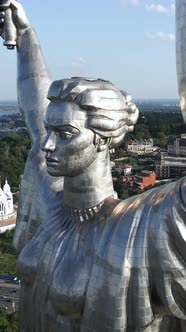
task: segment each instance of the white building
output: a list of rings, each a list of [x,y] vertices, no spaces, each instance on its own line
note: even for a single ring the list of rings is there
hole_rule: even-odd
[[[131,174],[132,167],[129,165],[120,165],[117,169],[116,167],[116,171],[120,174],[122,174],[122,172],[124,176]]]
[[[169,140],[167,147],[167,152],[169,155],[176,156],[181,156],[186,157],[186,135],[184,134],[180,136],[182,137],[180,138],[173,138]]]
[[[151,139],[147,140],[131,140],[126,143],[126,150],[129,152],[134,153],[139,155],[144,154],[151,153],[157,150],[157,147],[154,147],[153,140],[154,139]]]
[[[13,203],[13,196],[9,185],[6,179],[3,189],[0,186],[0,222],[4,220],[8,219],[13,216],[14,212]]]
[[[186,157],[177,156],[173,156],[169,155],[165,152],[160,152],[156,157],[156,175],[158,179],[162,179],[175,178],[180,177],[185,175],[186,165]]]

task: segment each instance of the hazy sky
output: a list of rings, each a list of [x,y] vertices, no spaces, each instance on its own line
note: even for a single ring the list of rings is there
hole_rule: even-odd
[[[177,98],[177,89],[175,57],[175,11],[174,2],[170,0],[71,0],[40,1],[36,0],[21,0],[22,3],[33,26],[37,32],[44,55],[49,68],[52,79],[63,78],[73,76],[79,76],[100,77],[111,81],[128,92],[135,98]],[[0,47],[0,78],[0,99],[16,99],[16,52],[6,50],[2,43]]]

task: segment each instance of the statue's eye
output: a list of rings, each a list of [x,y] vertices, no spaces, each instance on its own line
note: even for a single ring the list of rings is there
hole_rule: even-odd
[[[73,134],[68,132],[60,131],[58,131],[58,133],[59,137],[63,139],[63,140],[67,140],[72,138],[73,136]]]

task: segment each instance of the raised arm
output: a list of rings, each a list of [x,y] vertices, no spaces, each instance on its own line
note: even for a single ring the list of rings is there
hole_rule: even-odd
[[[31,138],[33,142],[44,134],[44,125],[43,121],[45,116],[48,101],[46,97],[50,83],[50,80],[48,76],[48,72],[34,31],[30,27],[24,34],[20,36],[18,45],[17,50],[18,57],[17,58],[18,65],[17,88],[18,100],[19,106],[21,111],[24,115],[26,122]]]
[[[22,178],[19,199],[19,207],[17,217],[17,222],[16,229],[14,233],[14,244],[18,253],[19,253],[30,238],[34,235],[42,221],[46,219],[52,211],[58,212],[61,207],[61,194],[57,192],[62,191],[63,183],[60,178],[53,178],[47,174],[44,160],[45,154],[41,151],[40,147],[43,137],[46,133],[44,127],[44,119],[48,103],[47,96],[50,81],[47,70],[37,38],[31,26],[21,5],[16,0],[9,0],[9,21],[7,18],[7,13],[0,11],[0,33],[6,41],[6,32],[7,30],[14,35],[17,47],[18,73],[17,83],[18,89],[18,99],[19,107],[24,115],[26,122],[33,144],[25,166],[24,174]],[[0,0],[0,4],[3,2]]]
[[[13,21],[17,31],[17,37],[16,41],[17,47],[17,61],[18,65],[17,74],[17,85],[18,101],[19,107],[24,116],[29,133],[33,143],[44,134],[44,127],[43,122],[45,115],[48,102],[46,97],[50,83],[48,72],[36,35],[32,28],[20,3],[14,0],[10,0],[10,5],[12,12]]]

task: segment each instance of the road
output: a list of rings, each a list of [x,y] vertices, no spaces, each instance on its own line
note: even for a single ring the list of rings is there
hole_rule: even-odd
[[[19,291],[20,287],[21,286],[8,283],[6,283],[1,280],[0,281],[0,310],[4,309],[5,310],[8,312],[11,312],[18,311],[19,297]]]

